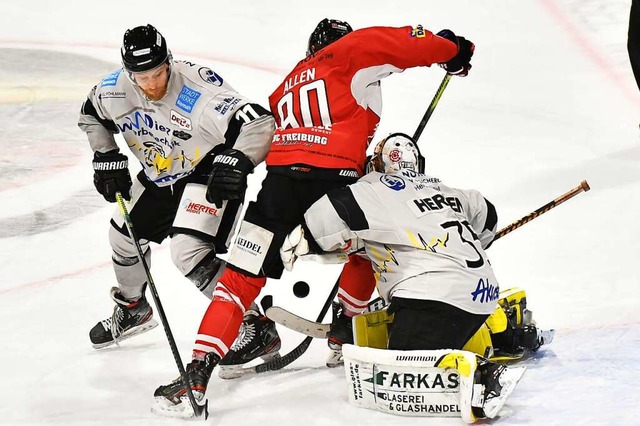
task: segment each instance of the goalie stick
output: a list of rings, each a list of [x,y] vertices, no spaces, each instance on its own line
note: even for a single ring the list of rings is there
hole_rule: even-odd
[[[144,269],[146,276],[148,285],[159,315],[172,353],[180,374],[182,381],[185,386],[188,399],[194,412],[195,418],[202,418],[206,420],[208,417],[208,400],[205,399],[203,405],[198,404],[194,396],[175,341],[162,305],[155,285],[138,239],[134,231],[133,224],[121,193],[116,191],[116,200],[124,219],[129,235],[133,241],[136,248],[138,258]]]
[[[498,231],[492,241],[495,241],[507,234],[545,213],[562,203],[572,198],[582,192],[586,192],[590,190],[590,186],[586,180],[583,180],[580,185],[574,188],[546,204],[518,220]]]

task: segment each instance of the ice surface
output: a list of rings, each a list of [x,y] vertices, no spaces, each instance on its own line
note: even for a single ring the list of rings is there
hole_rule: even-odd
[[[305,51],[308,34],[322,17],[348,20],[353,26],[421,24],[434,31],[449,27],[477,44],[470,77],[451,81],[421,139],[429,171],[454,186],[479,189],[497,206],[503,227],[587,179],[593,188],[496,242],[489,253],[502,287],[521,286],[527,290],[528,302],[540,326],[559,329],[554,342],[527,361],[528,371],[494,423],[508,425],[640,425],[640,322],[640,275],[635,267],[640,257],[640,147],[639,143],[640,95],[627,62],[626,41],[629,0],[415,1],[378,2],[329,0],[308,5],[301,1],[241,2],[57,2],[27,0],[5,4],[0,19],[0,235],[0,381],[3,391],[0,406],[0,425],[147,425],[184,424],[149,413],[154,388],[175,378],[177,370],[161,329],[123,342],[120,348],[93,351],[88,340],[88,330],[112,311],[108,290],[114,283],[107,237],[108,222],[114,209],[92,190],[89,146],[75,121],[86,92],[118,63],[118,47],[125,28],[152,22],[163,32],[176,58],[191,59],[211,66],[241,92],[266,105],[266,98]],[[325,369],[326,342],[315,341],[305,355],[283,371],[230,381],[213,378],[209,390],[211,425],[295,424],[322,425],[369,424],[461,424],[459,419],[410,419],[348,406],[343,371]],[[154,248],[152,272],[184,361],[188,359],[199,321],[208,303],[173,266],[165,244]],[[394,75],[383,82],[384,110],[378,137],[393,131],[413,132],[444,73],[435,66]],[[315,317],[338,272],[336,268],[300,263],[295,272],[267,285],[275,303],[307,317]],[[309,297],[294,298],[291,285],[301,278],[312,284]],[[280,328],[286,351],[299,343],[303,337]],[[252,175],[253,195],[261,175]]]

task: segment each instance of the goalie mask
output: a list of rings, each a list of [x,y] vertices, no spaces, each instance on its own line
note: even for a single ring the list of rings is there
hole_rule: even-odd
[[[383,173],[391,173],[403,170],[412,170],[418,173],[424,173],[425,169],[425,159],[421,154],[417,145],[412,138],[405,134],[401,133],[393,133],[388,136],[379,142],[374,149],[374,153],[369,162],[367,169],[377,171]]]

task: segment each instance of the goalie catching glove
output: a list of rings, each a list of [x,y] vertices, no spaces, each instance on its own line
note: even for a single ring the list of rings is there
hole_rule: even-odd
[[[209,177],[206,195],[207,201],[214,204],[218,207],[222,205],[222,200],[243,200],[247,185],[247,175],[252,172],[255,166],[249,158],[240,151],[235,149],[227,149],[215,156],[212,166],[212,170]]]
[[[334,251],[322,252],[320,248],[311,236],[307,237],[303,225],[298,225],[294,230],[285,237],[285,240],[280,250],[281,259],[286,270],[291,271],[296,260],[301,257],[305,260],[312,260],[319,263],[330,264],[336,264],[347,263],[349,255],[361,250],[364,246],[361,240],[356,238],[347,242],[344,246],[339,248]]]
[[[132,184],[131,177],[128,168],[128,161],[127,157],[115,150],[104,153],[95,152],[93,162],[94,175],[93,180],[96,190],[109,202],[116,202],[116,193],[120,192],[125,200],[131,200],[130,191]]]

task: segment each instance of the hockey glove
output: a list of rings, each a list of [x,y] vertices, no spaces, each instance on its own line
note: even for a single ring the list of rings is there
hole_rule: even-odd
[[[458,48],[458,52],[452,59],[447,62],[438,64],[450,74],[463,77],[466,76],[471,68],[470,60],[474,53],[475,45],[463,37],[456,36],[451,30],[445,29],[437,33],[436,35],[451,41],[456,44]]]
[[[291,271],[293,269],[293,265],[299,256],[309,253],[309,246],[308,242],[304,236],[304,232],[302,225],[298,225],[292,232],[285,237],[285,240],[280,250],[280,255],[284,266],[287,271]]]
[[[207,201],[214,204],[219,208],[222,204],[222,200],[243,200],[247,185],[247,175],[253,171],[254,165],[251,160],[240,151],[235,149],[227,149],[216,155],[213,161],[211,172],[209,176],[206,197]]]
[[[285,240],[280,250],[281,259],[286,270],[291,271],[295,262],[299,257],[303,260],[310,260],[318,263],[329,264],[342,264],[348,262],[348,255],[347,248],[328,252],[315,252],[321,248],[312,249],[309,244],[317,246],[315,241],[310,242],[305,236],[303,225],[298,225],[294,230],[285,237]]]
[[[93,162],[94,175],[93,180],[96,190],[109,202],[116,202],[116,192],[120,192],[125,200],[131,200],[130,191],[132,184],[131,177],[128,168],[128,161],[127,157],[115,150],[104,153],[95,152]]]

